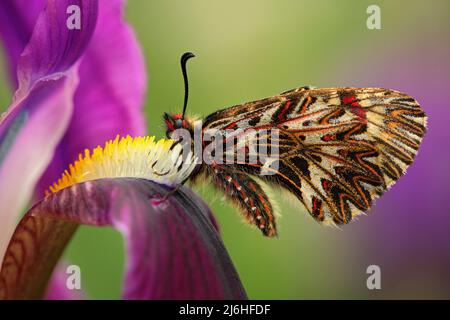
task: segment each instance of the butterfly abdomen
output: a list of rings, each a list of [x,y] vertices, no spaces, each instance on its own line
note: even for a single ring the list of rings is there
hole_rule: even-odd
[[[224,195],[230,200],[239,208],[247,222],[255,225],[261,230],[264,235],[271,237],[277,235],[274,210],[269,198],[259,183],[247,174],[242,172],[236,171],[232,168],[228,166],[220,166],[216,165],[209,170],[213,171],[209,173],[216,187],[224,191]]]

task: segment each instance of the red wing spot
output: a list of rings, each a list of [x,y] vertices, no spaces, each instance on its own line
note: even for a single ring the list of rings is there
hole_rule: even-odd
[[[236,124],[238,123],[234,122],[225,127],[225,129],[232,129],[236,127],[238,125]]]
[[[328,191],[330,186],[330,181],[324,179],[323,181],[322,179],[322,185],[324,189],[324,190]]]
[[[350,107],[350,111],[357,116],[362,120],[366,120],[366,111],[359,103],[354,95],[347,95],[342,97],[342,100],[343,104]]]
[[[324,141],[329,141],[334,139],[335,135],[327,134],[323,136],[322,139]]]
[[[356,107],[352,105],[351,108],[351,112],[355,114],[357,116],[362,120],[366,121],[366,110],[364,109],[358,104]]]
[[[349,105],[355,102],[356,101],[356,97],[353,95],[347,95],[342,98],[343,104],[348,105]]]
[[[318,215],[318,212],[316,211],[320,210],[321,202],[320,200],[315,197],[312,198],[313,206],[313,213],[315,216]]]
[[[278,115],[278,117],[279,121],[283,121],[284,119],[284,117],[289,108],[291,104],[291,100],[290,100],[288,101],[287,101],[283,108],[282,112]]]

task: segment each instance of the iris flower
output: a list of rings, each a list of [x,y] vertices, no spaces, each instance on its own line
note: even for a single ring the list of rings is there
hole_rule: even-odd
[[[0,299],[42,298],[56,283],[49,284],[52,273],[66,245],[79,225],[112,226],[122,233],[126,243],[127,259],[123,299],[242,299],[246,295],[233,264],[222,243],[214,217],[205,203],[186,186],[172,190],[191,173],[194,162],[181,161],[181,148],[172,141],[146,137],[142,111],[146,85],[145,67],[139,46],[132,30],[123,20],[123,0],[36,0],[2,0],[0,7],[0,32],[9,64],[10,76],[15,93],[11,104],[2,116],[0,124],[0,244]],[[80,8],[79,28],[68,28],[68,20]],[[47,297],[58,298],[56,291],[49,291]],[[31,201],[35,204],[23,215],[21,214]],[[60,278],[56,273],[53,278],[56,282]]]

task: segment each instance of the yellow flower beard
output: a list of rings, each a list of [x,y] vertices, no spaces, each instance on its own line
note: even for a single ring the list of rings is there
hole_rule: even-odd
[[[78,160],[69,166],[69,169],[64,172],[59,180],[48,189],[47,194],[54,193],[62,189],[81,182],[105,178],[131,177],[151,180],[161,184],[172,186],[180,183],[188,177],[195,167],[196,163],[194,156],[191,151],[183,160],[183,150],[182,146],[169,139],[162,139],[155,142],[155,137],[137,137],[133,138],[129,136],[121,139],[118,135],[115,140],[108,141],[103,148],[99,146],[92,151],[85,150],[84,156],[80,154]]]

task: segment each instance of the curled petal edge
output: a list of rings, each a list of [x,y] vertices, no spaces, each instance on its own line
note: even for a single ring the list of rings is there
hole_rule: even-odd
[[[191,191],[184,186],[165,200],[164,195],[169,191],[166,187],[148,180],[133,178],[115,178],[90,181],[74,185],[51,195],[34,206],[24,217],[17,228],[8,247],[0,274],[0,299],[35,299],[42,298],[49,278],[66,245],[79,225],[84,224],[96,226],[113,226],[123,234],[128,255],[123,295],[123,299],[247,299],[246,294],[237,273],[203,202]]]

